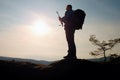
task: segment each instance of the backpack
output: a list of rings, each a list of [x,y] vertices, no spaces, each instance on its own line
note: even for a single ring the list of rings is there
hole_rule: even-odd
[[[76,9],[73,13],[72,20],[71,18],[72,22],[71,22],[73,26],[74,26],[76,30],[82,29],[84,22],[86,14],[83,10],[79,9]]]

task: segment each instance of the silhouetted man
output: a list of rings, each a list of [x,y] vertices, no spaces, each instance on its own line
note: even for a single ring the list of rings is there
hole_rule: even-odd
[[[76,55],[76,48],[74,40],[74,36],[75,30],[74,25],[71,24],[70,21],[73,14],[72,5],[67,5],[66,8],[65,16],[61,18],[60,16],[59,19],[60,21],[64,22],[65,25],[64,26],[66,37],[66,38],[68,45],[68,52],[67,56],[64,56],[65,59],[76,59],[77,58]]]

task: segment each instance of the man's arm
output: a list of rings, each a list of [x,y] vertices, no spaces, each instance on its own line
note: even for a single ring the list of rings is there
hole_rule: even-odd
[[[70,20],[72,15],[73,15],[73,11],[71,10],[72,11],[67,11],[65,12],[65,16],[61,18],[60,16],[59,19],[59,20],[65,23],[66,23]]]

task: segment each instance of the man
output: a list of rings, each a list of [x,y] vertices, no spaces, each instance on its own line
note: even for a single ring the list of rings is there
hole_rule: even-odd
[[[71,24],[71,18],[73,14],[72,5],[67,5],[66,8],[65,16],[61,18],[60,16],[59,19],[59,20],[63,22],[64,22],[65,25],[64,26],[66,37],[66,38],[68,45],[68,52],[67,56],[64,56],[65,59],[76,59],[77,58],[76,55],[76,48],[74,40],[74,37],[75,29],[73,24]]]

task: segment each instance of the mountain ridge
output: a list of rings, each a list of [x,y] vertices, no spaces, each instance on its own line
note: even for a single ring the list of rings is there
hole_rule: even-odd
[[[20,62],[28,62],[32,63],[39,64],[49,65],[52,61],[41,60],[29,59],[21,58],[9,57],[0,56],[0,60],[15,61]]]

